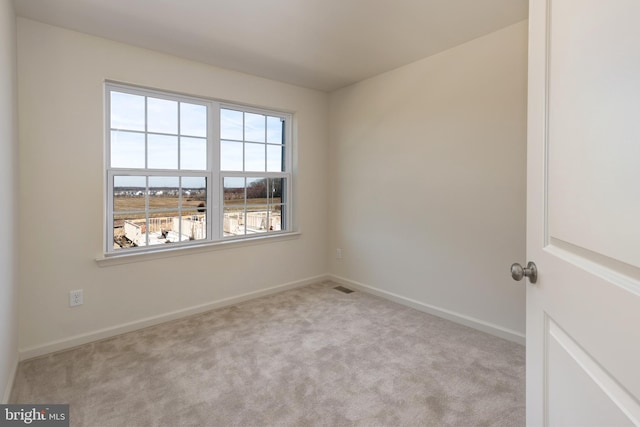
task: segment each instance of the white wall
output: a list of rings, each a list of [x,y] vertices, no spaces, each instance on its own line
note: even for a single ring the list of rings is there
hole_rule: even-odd
[[[330,272],[340,278],[366,285],[416,305],[446,310],[494,332],[506,331],[510,338],[521,341],[525,330],[525,286],[509,278],[510,263],[525,261],[525,182],[527,22],[522,22],[444,52],[332,93],[330,102],[331,144],[330,152],[331,172]],[[334,250],[339,247],[343,249],[343,258],[337,261]]]
[[[18,357],[18,318],[17,297],[18,293],[16,273],[17,268],[16,243],[17,211],[17,143],[18,139],[17,110],[16,55],[16,18],[11,0],[0,0],[0,194],[2,198],[0,205],[0,222],[3,226],[0,241],[0,403],[5,403],[8,399],[8,395]]]
[[[326,172],[328,168],[328,94],[225,70],[19,18],[18,23],[18,53],[20,132],[20,312],[20,346],[23,356],[30,356],[109,333],[91,334],[97,331],[293,282],[297,283],[326,273],[328,232]],[[103,84],[105,79],[295,112],[298,174],[296,184],[300,237],[296,239],[114,266],[100,267],[95,262],[103,247]],[[84,288],[84,306],[68,308],[68,291]]]

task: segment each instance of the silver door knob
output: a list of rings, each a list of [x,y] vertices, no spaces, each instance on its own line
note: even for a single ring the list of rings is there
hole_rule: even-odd
[[[528,277],[531,283],[536,283],[537,279],[537,268],[534,262],[529,262],[526,268],[523,268],[519,263],[515,263],[511,265],[511,275],[514,280],[519,281],[523,279],[523,277]]]

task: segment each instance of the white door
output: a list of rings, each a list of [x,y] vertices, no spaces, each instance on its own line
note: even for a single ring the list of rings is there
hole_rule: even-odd
[[[640,425],[640,0],[529,0],[530,6],[527,249],[528,261],[535,261],[538,269],[538,283],[527,283],[527,425],[590,426]]]

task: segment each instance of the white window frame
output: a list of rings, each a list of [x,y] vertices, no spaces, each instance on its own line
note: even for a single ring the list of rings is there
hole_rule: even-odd
[[[292,136],[292,114],[284,112],[225,102],[207,98],[184,95],[173,92],[150,89],[113,82],[105,82],[105,187],[105,244],[104,251],[105,257],[157,252],[163,250],[204,246],[229,241],[243,241],[273,237],[293,232],[293,210]],[[174,169],[147,169],[146,164],[146,143],[148,133],[147,129],[139,132],[145,134],[145,168],[111,168],[111,114],[110,95],[111,91],[121,92],[137,95],[207,106],[207,170],[198,171]],[[207,235],[206,239],[172,243],[168,245],[152,245],[119,249],[114,249],[114,191],[113,180],[114,176],[135,176],[206,177],[207,183],[207,204],[206,209]],[[220,166],[220,109],[229,109],[281,118],[285,122],[283,138],[284,154],[283,158],[284,172],[251,172],[221,171]],[[224,216],[223,185],[224,177],[233,177],[286,178],[286,187],[283,192],[282,213],[282,230],[255,234],[224,236],[223,227]],[[247,205],[245,197],[245,211]]]

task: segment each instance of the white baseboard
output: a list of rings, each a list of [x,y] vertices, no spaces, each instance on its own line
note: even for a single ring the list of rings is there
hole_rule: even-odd
[[[316,283],[329,279],[329,275],[316,276],[260,290],[191,307],[118,325],[82,334],[32,347],[19,350],[19,360],[25,360],[68,349],[82,345],[162,323],[215,309],[237,304],[241,302]]]
[[[524,334],[487,322],[468,316],[411,299],[361,283],[335,275],[329,275],[330,280],[343,285],[355,288],[361,291],[366,292],[397,303],[458,323],[522,345],[526,342]]]
[[[0,404],[8,404],[15,381],[19,359],[16,354],[14,358],[14,362],[12,366],[4,392]]]

